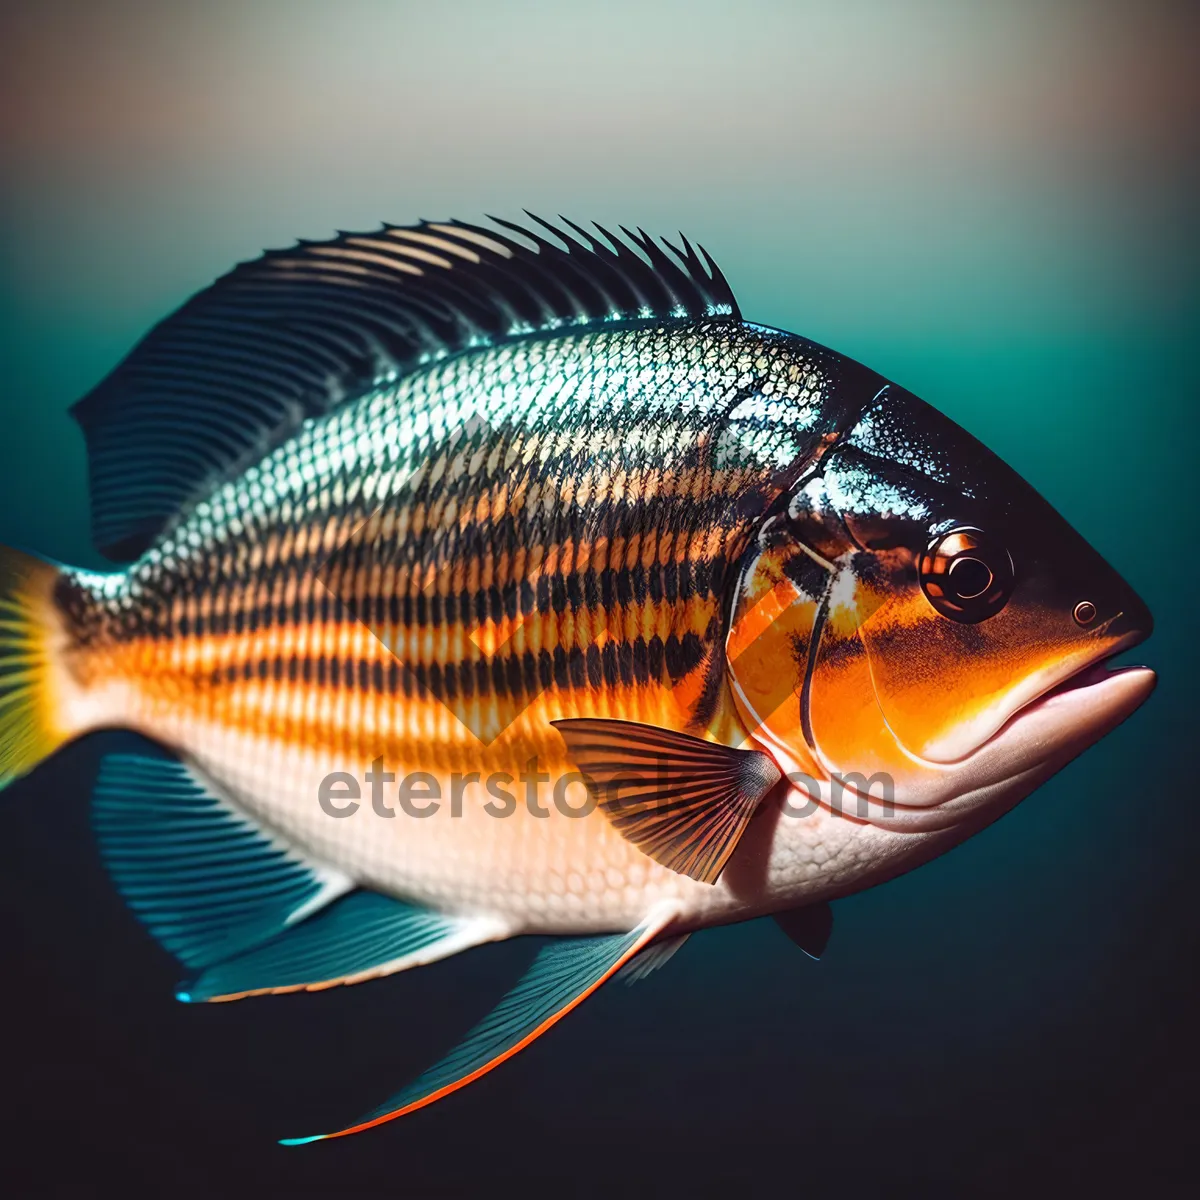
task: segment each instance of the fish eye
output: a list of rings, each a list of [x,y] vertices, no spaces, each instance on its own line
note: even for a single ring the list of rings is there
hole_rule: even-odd
[[[920,562],[920,582],[925,595],[940,614],[962,623],[977,623],[995,615],[1003,608],[1011,594],[1015,575],[1012,559],[1006,547],[995,538],[975,527],[958,527],[933,539],[929,544]]]

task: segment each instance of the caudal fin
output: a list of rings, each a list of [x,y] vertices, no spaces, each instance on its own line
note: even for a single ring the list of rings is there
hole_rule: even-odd
[[[56,679],[60,677],[61,655],[68,641],[53,597],[61,569],[56,565],[19,550],[0,546],[0,789],[26,773],[61,746],[76,732],[69,728]]]

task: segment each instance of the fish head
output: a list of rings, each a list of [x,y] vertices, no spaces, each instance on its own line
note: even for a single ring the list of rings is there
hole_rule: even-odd
[[[1150,636],[1151,613],[1130,586],[1030,485],[966,431],[904,390],[889,384],[844,435],[830,439],[782,506],[765,521],[741,568],[727,648],[732,690],[754,735],[793,768],[820,779],[847,779],[859,816],[896,828],[931,828],[953,823],[986,806],[1014,802],[1136,710],[1154,688],[1155,674],[1146,668],[1108,669],[1105,660]]]

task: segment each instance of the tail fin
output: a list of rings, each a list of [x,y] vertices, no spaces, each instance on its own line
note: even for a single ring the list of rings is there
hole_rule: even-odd
[[[68,641],[53,595],[62,570],[56,565],[19,550],[0,546],[0,789],[26,773],[73,736],[75,731],[69,728],[58,681],[63,677],[58,663]]]

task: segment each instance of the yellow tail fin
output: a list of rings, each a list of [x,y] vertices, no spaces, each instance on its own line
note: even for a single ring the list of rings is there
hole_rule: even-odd
[[[73,736],[74,731],[64,728],[62,706],[56,692],[56,656],[61,654],[67,639],[54,599],[55,585],[62,572],[58,566],[22,551],[0,546],[0,789],[26,773]]]

